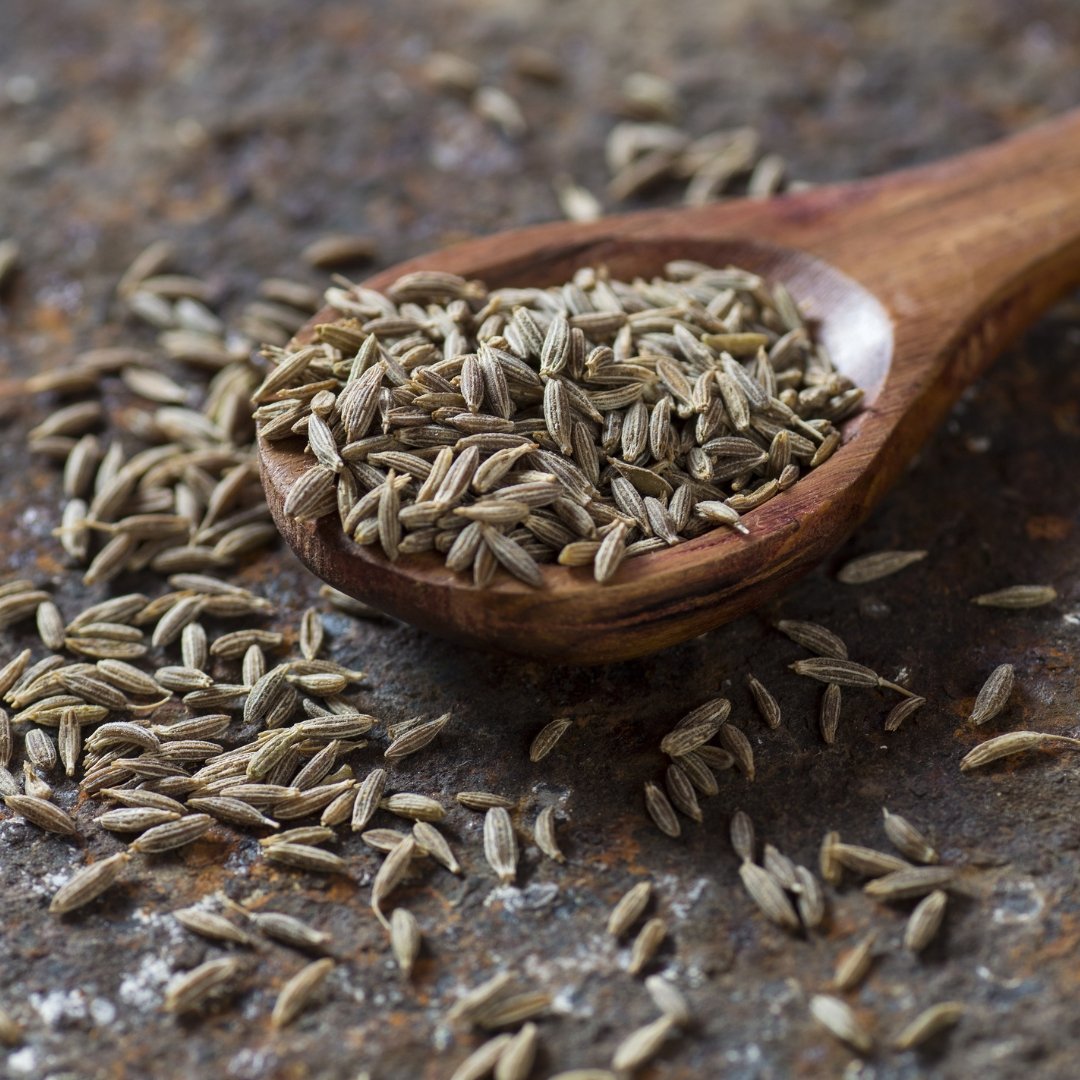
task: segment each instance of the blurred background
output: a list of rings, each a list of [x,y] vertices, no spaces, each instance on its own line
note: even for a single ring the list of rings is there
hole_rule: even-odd
[[[485,888],[418,889],[424,925],[440,921],[415,990],[405,990],[387,966],[383,938],[342,885],[246,878],[245,860],[162,865],[136,901],[115,910],[107,938],[47,921],[34,884],[70,861],[10,835],[3,840],[5,945],[0,991],[21,1003],[34,1038],[7,1061],[10,1076],[179,1076],[395,1078],[445,1077],[468,1048],[435,1032],[445,1000],[498,965],[558,987],[561,1001],[536,1076],[606,1059],[627,1030],[655,1014],[596,934],[612,901],[647,870],[659,881],[678,941],[663,960],[685,985],[701,1020],[644,1075],[659,1077],[1074,1077],[1077,944],[1075,775],[1058,759],[1003,776],[959,781],[957,735],[975,691],[994,663],[1015,662],[1019,686],[1010,724],[1060,731],[1075,723],[1080,645],[1080,453],[1080,304],[1061,304],[975,386],[885,505],[841,554],[766,611],[643,662],[587,671],[555,670],[469,653],[405,627],[328,617],[336,654],[373,673],[366,708],[391,717],[455,710],[453,754],[417,763],[416,790],[507,789],[547,793],[570,819],[563,877],[535,868],[516,902],[487,905]],[[533,222],[859,177],[966,150],[1080,104],[1080,5],[1074,0],[597,0],[570,2],[6,0],[0,6],[0,238],[15,238],[22,254],[0,297],[0,377],[24,377],[92,346],[154,341],[116,302],[116,278],[151,240],[173,240],[179,268],[206,280],[216,311],[241,320],[260,280],[279,275],[322,288],[328,276],[301,257],[310,242],[334,232],[370,237],[371,252],[352,276],[464,237]],[[776,844],[809,866],[826,827],[879,844],[881,803],[934,826],[944,854],[985,871],[982,899],[959,902],[942,947],[874,975],[857,1001],[893,1030],[918,1007],[953,997],[970,1003],[971,1016],[929,1056],[893,1055],[863,1065],[808,1024],[804,997],[829,982],[836,954],[882,914],[854,888],[838,903],[827,938],[794,944],[751,912],[726,841],[728,814],[741,805]],[[268,954],[263,979],[236,1011],[212,1015],[193,1034],[156,1010],[168,972],[204,959],[203,944],[176,939],[154,911],[247,884],[276,889],[286,909],[340,932],[355,960],[333,1000],[283,1038],[271,1036],[265,1020],[288,966]],[[645,822],[640,786],[657,772],[656,740],[683,712],[718,691],[732,694],[760,755],[757,781],[732,780],[697,829],[673,846]],[[775,617],[812,618],[836,630],[890,679],[906,671],[932,704],[886,743],[879,700],[853,702],[839,746],[826,750],[816,735],[817,691],[784,683],[784,667],[800,654],[768,629]],[[78,596],[49,531],[57,524],[56,470],[25,450],[28,419],[10,400],[1,406],[0,510],[8,567],[54,581],[58,598]],[[843,558],[888,547],[930,549],[926,573],[841,592],[832,577]],[[317,598],[317,583],[282,550],[245,571],[291,620]],[[971,608],[966,598],[1018,579],[1055,583],[1060,604],[1016,619]],[[577,740],[538,776],[523,756],[534,731],[559,713],[578,720]],[[752,714],[742,680],[751,666],[780,696],[786,728],[768,733]],[[694,185],[696,169],[726,152],[729,164]],[[479,843],[471,820],[461,839]]]

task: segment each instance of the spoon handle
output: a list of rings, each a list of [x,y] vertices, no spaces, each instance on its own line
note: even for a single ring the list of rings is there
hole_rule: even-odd
[[[683,212],[681,228],[769,239],[815,253],[871,290],[893,318],[898,357],[937,356],[942,370],[933,373],[958,390],[973,380],[985,364],[1069,288],[1080,284],[1080,110],[1076,110],[987,147],[932,164],[782,199],[770,211],[746,203],[738,221],[721,205]]]

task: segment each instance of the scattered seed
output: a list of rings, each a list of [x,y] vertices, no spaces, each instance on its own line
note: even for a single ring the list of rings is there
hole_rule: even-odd
[[[612,1059],[612,1068],[618,1071],[632,1071],[642,1067],[658,1053],[670,1034],[678,1026],[671,1017],[665,1015],[633,1032],[618,1045]]]
[[[509,814],[505,808],[493,807],[486,812],[484,826],[484,846],[485,856],[489,864],[495,871],[501,883],[506,884],[511,883],[515,880],[518,855],[518,845]]]
[[[998,715],[1005,707],[1012,692],[1014,684],[1014,667],[1009,664],[1001,664],[993,671],[980,690],[969,718],[970,722],[980,726]]]
[[[885,551],[858,557],[845,564],[837,574],[837,579],[844,584],[853,585],[862,584],[891,575],[925,558],[928,553],[924,549],[914,551]]]
[[[943,888],[952,883],[955,877],[955,872],[952,868],[937,866],[921,866],[897,870],[868,882],[864,887],[864,892],[870,897],[888,902],[903,901],[921,897],[935,890]]]
[[[901,854],[915,862],[927,864],[939,862],[939,855],[927,838],[914,826],[902,816],[890,813],[887,808],[883,808],[884,824],[886,835]]]
[[[863,937],[857,945],[842,956],[836,967],[833,984],[837,990],[844,991],[854,989],[862,982],[869,970],[873,959],[873,950],[877,937],[876,931],[871,931]]]
[[[610,912],[606,927],[608,934],[617,939],[621,938],[638,920],[644,912],[651,898],[652,888],[650,881],[641,881],[623,895]]]
[[[128,852],[123,851],[91,864],[76,872],[53,896],[49,908],[50,913],[58,915],[66,914],[94,900],[110,887],[118,878],[123,868],[131,857]]]
[[[672,805],[661,788],[653,782],[646,782],[645,787],[645,804],[650,817],[659,829],[669,837],[676,838],[681,834],[681,827]]]
[[[799,917],[783,889],[766,870],[747,860],[743,862],[739,869],[740,877],[745,888],[759,908],[770,920],[787,929],[798,929],[800,925]]]
[[[635,939],[631,949],[631,954],[627,969],[630,974],[637,975],[652,961],[668,933],[664,920],[656,916],[646,922]]]
[[[212,998],[225,992],[244,968],[237,958],[222,958],[205,962],[194,969],[172,980],[166,989],[164,1003],[165,1010],[172,1013],[185,1013],[200,1009]]]
[[[960,761],[960,769],[964,772],[981,767],[1001,758],[1034,749],[1051,748],[1080,748],[1080,740],[1065,736],[1029,731],[1015,731],[993,738],[977,745]]]
[[[290,978],[281,989],[274,1006],[271,1017],[271,1024],[276,1029],[280,1029],[291,1023],[309,1004],[313,996],[334,967],[334,961],[328,957],[311,962]]]
[[[930,1007],[922,1012],[903,1029],[893,1042],[894,1049],[904,1051],[914,1049],[946,1029],[955,1025],[965,1013],[966,1007],[961,1002],[944,1002]]]
[[[560,718],[550,721],[537,735],[530,746],[529,757],[532,762],[538,762],[547,756],[566,732],[573,725],[573,721],[568,718]]]
[[[912,912],[904,931],[904,946],[913,953],[919,953],[928,946],[937,934],[942,923],[948,898],[945,891],[938,889],[930,893],[922,899]]]
[[[1046,585],[1016,585],[974,597],[971,602],[981,606],[1011,609],[1019,609],[1037,607],[1053,602],[1057,597],[1057,592],[1054,587]]]
[[[829,1033],[861,1054],[869,1054],[873,1048],[873,1038],[869,1031],[861,1024],[850,1007],[838,998],[828,995],[819,994],[812,997],[810,1003],[811,1014],[816,1022]]]

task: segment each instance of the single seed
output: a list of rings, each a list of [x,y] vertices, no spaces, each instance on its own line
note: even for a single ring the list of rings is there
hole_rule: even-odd
[[[517,873],[518,845],[509,813],[502,807],[493,807],[486,811],[484,826],[484,852],[489,865],[494,869],[501,883],[508,884],[513,882]]]
[[[869,882],[864,887],[864,893],[872,898],[890,902],[909,900],[921,897],[935,890],[946,887],[952,883],[955,877],[955,872],[952,868],[937,866],[923,866],[894,871]]]
[[[788,620],[783,620],[775,624],[777,628],[792,640],[813,652],[818,656],[844,660],[848,659],[848,651],[845,643],[836,635],[818,624]]]
[[[911,913],[904,934],[904,945],[909,951],[917,953],[926,948],[937,934],[943,920],[948,897],[945,891],[938,889],[925,896]]]
[[[733,813],[729,827],[731,844],[738,857],[744,861],[752,862],[755,855],[755,830],[751,819],[744,811],[738,810]]]
[[[781,710],[774,697],[762,683],[752,675],[748,675],[746,681],[759,711],[762,717],[770,729],[777,729],[781,723]]]
[[[244,968],[240,960],[233,958],[223,958],[208,961],[194,969],[172,980],[166,989],[164,1004],[165,1010],[172,1013],[183,1013],[198,1010],[211,998],[224,992]]]
[[[29,794],[25,795],[11,794],[4,798],[5,805],[26,820],[44,830],[63,835],[76,835],[78,830],[75,822],[64,810],[47,800]]]
[[[981,767],[1001,758],[1034,749],[1051,748],[1080,748],[1080,739],[1057,735],[1028,731],[1015,731],[993,738],[977,745],[960,761],[960,768],[962,772]]]
[[[884,729],[889,732],[898,730],[905,719],[917,712],[926,702],[925,698],[917,696],[903,699],[892,708],[885,720]]]
[[[310,1003],[315,993],[334,967],[334,961],[328,957],[311,962],[290,978],[281,989],[274,1006],[271,1017],[271,1023],[274,1028],[279,1030],[292,1022]]]
[[[196,908],[174,910],[173,915],[185,928],[198,935],[216,941],[226,941],[251,947],[256,941],[251,935],[220,914]]]
[[[430,856],[454,874],[461,874],[461,867],[445,837],[434,826],[427,822],[419,821],[413,825],[412,833],[417,845],[417,849],[422,853]]]
[[[482,791],[463,791],[455,794],[455,801],[468,809],[484,812],[494,807],[501,807],[508,810],[513,809],[516,805],[515,801],[495,793]]]
[[[882,578],[895,573],[925,558],[928,553],[924,549],[911,551],[884,551],[861,556],[846,563],[837,574],[837,579],[842,583],[852,585],[862,584]]]
[[[631,954],[627,969],[630,974],[637,975],[652,961],[668,933],[664,920],[656,916],[646,922],[635,939],[631,949]]]
[[[1037,607],[1053,602],[1057,597],[1057,590],[1048,585],[1016,585],[992,592],[979,595],[973,598],[971,602],[981,606],[1012,609],[1019,609]]]
[[[481,1080],[490,1075],[513,1037],[508,1034],[501,1034],[490,1039],[475,1050],[458,1066],[450,1077],[450,1080]]]
[[[646,977],[645,987],[654,1004],[664,1015],[670,1017],[678,1027],[687,1027],[692,1022],[692,1014],[688,1003],[683,995],[672,982],[660,975]]]
[[[993,671],[980,690],[969,718],[970,722],[980,726],[998,715],[1005,707],[1012,692],[1014,684],[1014,667],[1010,664],[1001,664]]]
[[[618,1045],[612,1059],[612,1069],[628,1072],[639,1069],[658,1054],[664,1043],[677,1025],[672,1017],[665,1015],[634,1031]]]
[[[893,1043],[895,1049],[905,1051],[918,1047],[939,1033],[956,1024],[962,1017],[966,1010],[965,1004],[958,1002],[944,1002],[930,1007],[919,1014],[907,1025],[902,1030]]]
[[[827,745],[834,745],[839,724],[841,705],[841,687],[833,682],[827,685],[822,698],[819,721],[820,729],[823,740]]]
[[[867,877],[878,877],[899,871],[911,869],[911,865],[899,857],[864,846],[843,843],[836,839],[828,841],[828,857],[835,866],[845,868]],[[831,881],[830,875],[825,873],[823,864],[823,876],[827,881]]]
[[[744,861],[739,869],[740,877],[745,888],[759,908],[770,920],[787,929],[798,929],[800,925],[799,917],[783,889],[766,870],[749,861]]]
[[[837,990],[844,991],[854,989],[862,982],[869,970],[873,959],[873,950],[877,937],[876,931],[869,931],[857,945],[842,956],[836,967],[833,984]]]
[[[811,997],[810,1008],[812,1017],[823,1029],[861,1054],[869,1054],[873,1048],[873,1036],[859,1021],[852,1009],[838,998],[828,995],[818,994]]]
[[[446,725],[452,715],[448,712],[434,720],[418,725],[395,739],[387,748],[384,755],[388,761],[397,761],[427,746]]]
[[[927,838],[914,826],[902,816],[890,813],[887,808],[883,808],[884,824],[886,835],[901,854],[915,862],[927,864],[939,862],[939,855]]]
[[[551,859],[559,863],[566,862],[565,857],[558,845],[555,829],[555,806],[548,806],[541,810],[536,819],[533,832],[535,842],[540,850]]]
[[[648,880],[638,883],[623,895],[610,912],[606,925],[607,933],[616,939],[621,938],[638,920],[644,912],[651,898],[652,886]]]
[[[412,969],[421,947],[422,938],[416,919],[407,909],[399,907],[393,910],[390,922],[391,946],[396,962],[407,979],[411,975]]]
[[[573,721],[568,718],[558,718],[550,722],[536,735],[530,747],[529,756],[531,762],[537,762],[543,759],[551,752],[562,737],[569,729],[573,725]]]
[[[661,788],[652,782],[646,782],[645,787],[645,800],[646,808],[653,821],[660,830],[670,837],[677,838],[681,832],[681,827],[672,805]]]
[[[117,880],[123,868],[131,857],[128,852],[123,851],[91,864],[76,872],[52,897],[49,908],[50,914],[63,915],[85,905],[98,897]]]

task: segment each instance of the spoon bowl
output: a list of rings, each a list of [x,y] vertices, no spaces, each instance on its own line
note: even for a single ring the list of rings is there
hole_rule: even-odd
[[[789,288],[838,368],[866,392],[863,410],[842,425],[843,443],[831,457],[782,494],[743,516],[747,536],[722,527],[672,547],[625,561],[611,582],[598,586],[589,567],[542,566],[543,588],[533,589],[503,574],[484,589],[446,568],[435,553],[387,560],[377,548],[358,546],[343,535],[335,516],[299,523],[282,513],[287,489],[310,464],[301,440],[259,444],[264,484],[277,527],[305,564],[328,584],[399,618],[469,644],[562,662],[598,664],[643,655],[700,634],[763,603],[827,556],[864,519],[962,390],[992,356],[1080,276],[1080,114],[1074,114],[984,150],[920,169],[780,198],[612,217],[588,224],[558,222],[470,241],[384,271],[364,284],[379,290],[414,269],[440,269],[483,280],[490,287],[555,284],[567,280],[582,266],[605,265],[619,279],[657,274],[672,259],[693,259],[713,266],[738,265]],[[340,317],[328,307],[307,324],[296,343],[309,339],[316,324]]]

